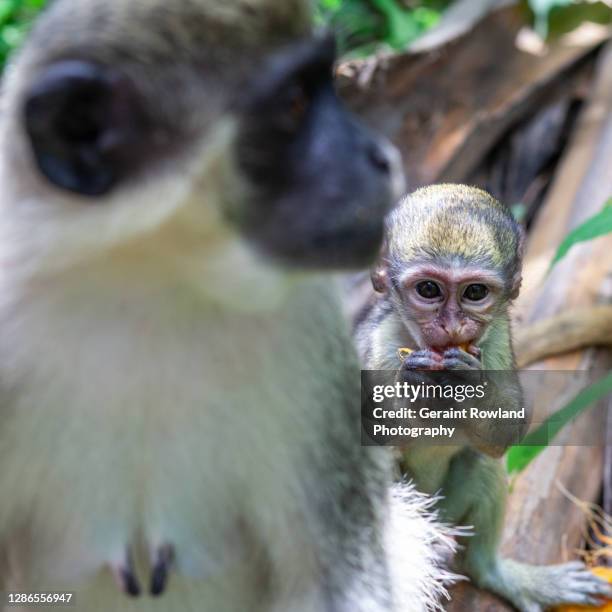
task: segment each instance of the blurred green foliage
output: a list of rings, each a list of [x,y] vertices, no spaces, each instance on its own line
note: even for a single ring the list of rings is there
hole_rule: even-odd
[[[568,234],[559,247],[552,261],[550,269],[567,254],[572,246],[581,242],[589,241],[602,236],[612,233],[612,198],[610,198],[599,213],[589,218],[583,223]]]
[[[404,49],[419,36],[438,23],[441,16],[452,0],[315,0],[315,17],[318,23],[332,28],[337,32],[341,52],[355,56],[366,56],[382,49],[399,50]],[[533,15],[534,26],[543,37],[562,34],[573,29],[586,20],[606,24],[612,23],[612,11],[606,1],[584,0],[523,0]],[[21,42],[35,16],[49,0],[0,0],[0,70],[4,65],[8,56]]]
[[[405,48],[414,40],[437,23],[444,9],[450,4],[450,0],[426,0],[419,2],[412,2],[397,0],[318,0],[316,16],[319,23],[332,27],[337,33],[341,52],[357,56],[369,55],[380,49],[400,50]]]
[[[534,26],[539,35],[543,38],[547,38],[548,32],[549,14],[555,9],[573,4],[573,0],[528,0],[528,4],[534,16]]]
[[[9,55],[21,42],[35,16],[43,7],[46,3],[46,0],[0,0],[0,67],[4,66]]]
[[[519,445],[511,447],[507,453],[506,464],[507,470],[511,474],[524,470],[543,450],[547,448],[561,430],[576,419],[582,412],[598,401],[612,394],[612,373],[609,373],[580,391],[570,402],[553,414],[527,434]]]
[[[315,4],[315,18],[319,24],[332,27],[338,34],[341,50],[346,53],[350,51],[361,56],[370,54],[382,47],[397,49],[405,48],[409,43],[437,22],[441,13],[451,0],[426,0],[422,1],[400,0],[317,0]],[[0,68],[4,65],[9,54],[19,45],[31,24],[33,18],[49,0],[0,0]]]
[[[534,429],[522,440],[521,444],[511,448],[507,455],[507,468],[509,473],[520,472],[543,451],[560,431],[586,409],[600,399],[612,393],[612,372],[579,392],[570,402]],[[574,245],[612,233],[612,198],[610,198],[599,213],[589,218],[567,235],[558,248],[550,267],[551,268],[567,254]]]
[[[341,52],[358,56],[368,55],[381,49],[401,50],[438,22],[445,9],[451,4],[451,0],[317,0],[316,17],[319,23],[333,28],[338,34]],[[612,24],[612,10],[606,1],[586,0],[521,0],[531,14],[533,25],[542,38],[552,38],[572,30],[585,21],[607,24]]]
[[[574,0],[527,0],[528,7],[532,13],[534,28],[542,38],[554,38],[569,32],[586,21],[605,25],[612,25],[612,10],[608,3],[602,1],[586,0],[582,1]]]

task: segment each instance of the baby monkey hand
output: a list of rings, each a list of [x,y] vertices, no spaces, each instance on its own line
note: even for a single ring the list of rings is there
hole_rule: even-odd
[[[458,347],[452,347],[445,350],[442,359],[442,370],[482,370],[481,353],[480,348],[470,345],[465,349]]]
[[[441,353],[433,349],[427,348],[408,352],[406,349],[399,349],[408,355],[403,358],[401,368],[402,371],[429,370],[440,370],[444,369],[442,363],[443,357]]]
[[[402,361],[401,369],[410,371],[417,370],[433,370],[437,371],[450,370],[482,370],[481,356],[481,352],[479,348],[472,345],[459,347],[450,347],[446,349],[442,349],[426,348],[412,351],[408,349],[399,349],[399,354]]]

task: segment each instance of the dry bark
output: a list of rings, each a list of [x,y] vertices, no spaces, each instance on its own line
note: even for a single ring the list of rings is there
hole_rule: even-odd
[[[517,49],[517,35],[526,22],[519,7],[509,7],[490,14],[466,34],[436,49],[344,64],[339,69],[339,88],[347,103],[373,126],[390,137],[402,151],[409,188],[440,181],[465,181],[481,162],[494,144],[509,127],[558,96],[559,91],[573,87],[572,76],[582,60],[592,52],[610,34],[596,29],[579,41],[564,39],[557,41],[541,56]]]
[[[531,325],[518,328],[515,333],[515,346],[518,366],[523,367],[548,357],[592,346],[612,346],[612,305],[599,305],[566,311],[554,317],[535,322]]]
[[[563,237],[586,218],[598,211],[612,192],[612,52],[609,44],[600,59],[592,97],[581,117],[573,139],[556,174],[556,180],[534,227],[526,255],[525,288],[517,306],[517,318],[522,321],[535,322],[570,309],[587,307],[602,299],[610,299],[608,282],[612,266],[612,236],[575,246],[547,277],[546,272],[556,247]],[[597,501],[601,490],[604,446],[600,445],[586,446],[549,446],[515,481],[511,493],[504,532],[503,552],[514,558],[532,563],[555,563],[573,557],[575,549],[580,546],[585,520],[583,513],[559,491],[558,481],[575,496],[583,500]],[[548,370],[575,370],[565,389],[543,387],[534,395],[535,406],[549,406],[574,393],[585,384],[589,368],[610,368],[610,355],[591,349],[544,360],[535,365],[544,382]],[[468,585],[456,588],[449,610],[476,612],[510,610],[504,603]],[[591,441],[595,432],[606,431],[601,422],[602,411],[590,410],[579,417],[571,433],[573,441],[582,433]],[[569,439],[569,430],[563,430],[557,442]]]

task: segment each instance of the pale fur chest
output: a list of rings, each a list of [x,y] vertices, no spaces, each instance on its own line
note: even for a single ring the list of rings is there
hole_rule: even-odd
[[[322,334],[305,333],[305,327],[319,327],[329,305],[305,304],[300,297],[272,315],[230,314],[200,302],[188,293],[167,293],[166,286],[146,297],[129,294],[101,301],[84,288],[22,302],[22,306],[5,310],[1,334],[2,384],[6,399],[0,436],[1,486],[7,501],[0,509],[0,529],[5,533],[26,528],[33,538],[37,567],[31,571],[64,580],[98,569],[101,563],[124,555],[126,543],[142,537],[148,546],[170,541],[180,552],[181,572],[198,577],[222,571],[244,553],[249,523],[263,540],[296,519],[305,505],[299,479],[302,446],[308,453],[320,442],[308,434],[318,430],[316,422],[324,416],[326,385],[325,377],[315,375],[327,348],[321,345]]]

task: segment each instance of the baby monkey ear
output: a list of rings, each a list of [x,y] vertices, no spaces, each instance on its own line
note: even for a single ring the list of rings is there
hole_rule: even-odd
[[[372,285],[374,289],[377,293],[386,294],[389,289],[389,281],[387,269],[382,265],[376,267],[371,273],[371,279]]]
[[[60,60],[46,67],[35,79],[26,95],[22,117],[38,169],[55,186],[86,196],[101,196],[111,190],[126,173],[126,167],[132,165],[138,142],[144,135],[143,114],[130,83],[112,69],[83,60]]]
[[[519,270],[513,277],[512,281],[512,285],[510,295],[510,299],[514,300],[519,296],[522,279],[522,275]]]
[[[388,247],[386,239],[383,243],[376,267],[371,272],[371,281],[374,289],[377,293],[384,294],[388,294],[390,287],[390,281],[388,271],[388,265],[387,261]]]

